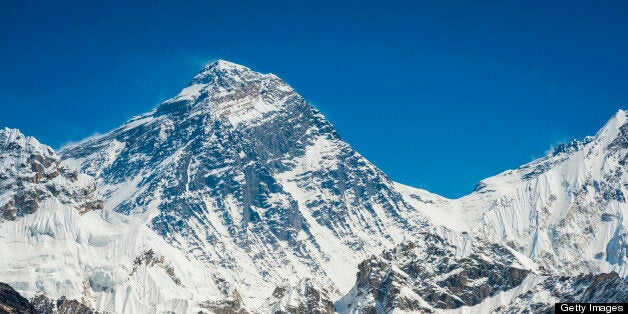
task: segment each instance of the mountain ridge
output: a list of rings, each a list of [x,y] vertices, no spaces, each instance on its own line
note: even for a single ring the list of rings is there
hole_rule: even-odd
[[[114,130],[61,149],[59,167],[80,169],[95,181],[104,206],[83,217],[66,207],[56,207],[0,223],[0,231],[35,224],[34,217],[62,212],[72,219],[100,225],[100,219],[132,226],[133,232],[116,235],[108,228],[87,247],[78,242],[78,248],[99,256],[99,245],[126,252],[118,257],[119,270],[98,268],[87,288],[96,295],[82,295],[69,288],[52,296],[79,299],[99,310],[129,311],[166,309],[184,312],[199,310],[219,311],[288,312],[302,311],[341,312],[413,310],[430,311],[498,308],[511,300],[521,300],[527,292],[542,305],[544,292],[564,281],[577,285],[620,281],[626,277],[628,256],[623,240],[627,236],[625,195],[628,182],[623,168],[628,150],[628,130],[625,111],[620,110],[594,138],[568,145],[554,154],[482,181],[477,191],[455,201],[391,181],[389,177],[343,141],[325,117],[279,78],[221,60],[205,66],[179,94]],[[155,279],[153,305],[142,302],[140,291],[130,301],[115,301],[118,288],[138,289],[133,280]],[[597,275],[614,272],[619,277],[556,277],[578,273]],[[122,249],[119,245],[130,238],[139,239],[139,247]],[[22,284],[20,291],[31,297],[36,286]],[[483,292],[479,298],[468,296],[477,286]],[[90,235],[80,224],[68,228]],[[8,272],[0,280],[16,284]],[[201,289],[208,294],[202,297],[188,289]],[[187,266],[200,274],[197,280],[190,275]],[[569,252],[587,252],[581,257],[569,256]],[[119,268],[130,274],[120,278]],[[160,288],[160,279],[169,284]],[[66,239],[52,236],[52,241]],[[624,182],[617,191],[612,188]]]

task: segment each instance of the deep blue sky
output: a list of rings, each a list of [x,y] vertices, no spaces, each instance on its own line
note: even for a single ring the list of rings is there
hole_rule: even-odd
[[[221,58],[282,77],[329,118],[344,139],[395,180],[453,198],[469,193],[479,180],[543,156],[550,147],[563,141],[594,134],[619,108],[626,108],[628,97],[628,10],[627,1],[538,1],[437,1],[421,3],[389,1],[375,2],[364,1],[342,4],[317,1],[264,2],[228,1],[136,1],[132,4],[107,1],[3,1],[0,7],[0,125],[17,128],[56,148],[66,143],[109,130],[176,94],[208,62]]]

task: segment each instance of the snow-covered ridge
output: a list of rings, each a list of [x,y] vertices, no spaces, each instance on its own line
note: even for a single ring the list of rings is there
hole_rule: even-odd
[[[63,204],[71,207],[82,213],[102,207],[102,201],[96,190],[95,182],[89,177],[70,167],[62,166],[59,158],[51,148],[41,144],[35,138],[23,136],[18,130],[6,128],[0,131],[0,212],[4,220],[13,220],[30,213],[37,211],[41,203],[52,198],[59,200]]]
[[[437,209],[427,211],[433,222],[456,230],[472,232],[493,242],[506,244],[543,265],[549,271],[556,274],[595,273],[615,271],[624,277],[628,274],[626,248],[623,244],[628,229],[626,196],[628,192],[628,177],[625,164],[628,160],[628,138],[627,111],[620,110],[593,136],[566,146],[559,152],[534,161],[515,170],[508,170],[498,175],[481,181],[474,193],[456,200],[448,200],[435,204]],[[413,194],[406,190],[406,197]]]
[[[463,312],[505,309],[531,292],[542,305],[556,299],[548,291],[566,283],[564,287],[605,284],[625,285],[627,255],[626,214],[628,129],[625,111],[620,111],[596,136],[564,146],[554,154],[482,181],[475,193],[454,201],[394,182],[341,139],[327,119],[275,75],[258,73],[239,65],[220,60],[205,67],[178,95],[110,132],[62,149],[63,162],[48,148],[12,131],[5,131],[0,154],[4,169],[0,205],[16,204],[27,195],[36,195],[37,210],[24,201],[0,223],[0,257],[15,251],[20,254],[0,260],[0,278],[30,298],[40,291],[54,299],[62,296],[78,300],[97,310],[115,312],[266,312],[283,311],[357,312],[368,309],[384,312],[459,310]],[[104,200],[104,210],[80,207],[86,196]],[[556,275],[579,273],[587,275],[566,279]],[[39,190],[51,192],[40,197]]]
[[[400,311],[442,312],[467,313],[549,311],[555,302],[622,302],[628,293],[628,269],[627,224],[628,206],[626,202],[628,179],[625,168],[628,161],[628,135],[627,112],[621,109],[596,135],[561,146],[548,156],[482,181],[472,194],[456,200],[444,199],[424,191],[397,184],[398,189],[411,204],[415,203],[433,224],[440,225],[478,239],[473,244],[480,247],[483,241],[507,247],[525,269],[532,270],[527,274],[521,273],[512,285],[494,290],[496,286],[477,276],[477,259],[455,263],[460,268],[470,267],[472,277],[456,278],[454,287],[441,286],[452,273],[437,271],[427,279],[418,275],[434,266],[446,264],[441,261],[434,263],[420,259],[403,245],[362,263],[356,286],[336,304],[338,310],[355,313],[368,309],[375,309],[379,312]],[[481,269],[492,268],[491,263],[504,260],[505,254],[486,259],[491,254],[481,253]],[[428,291],[421,285],[426,281],[434,280],[444,289]],[[440,256],[448,251],[445,245],[427,256]],[[471,286],[475,292],[471,295],[464,294],[465,287]],[[467,270],[460,270],[453,275],[458,276]],[[368,281],[360,280],[360,276],[368,276]],[[438,296],[443,293],[452,295],[445,298]],[[464,246],[454,245],[458,250]],[[511,271],[500,272],[512,275]]]
[[[221,301],[231,296],[232,290],[223,290],[207,270],[197,262],[191,261],[147,227],[139,219],[100,209],[102,202],[92,178],[60,164],[60,159],[50,147],[41,144],[31,137],[26,137],[17,130],[5,129],[0,132],[0,160],[4,216],[0,221],[0,282],[7,283],[28,299],[41,295],[52,300],[63,298],[76,300],[95,310],[117,313],[144,313],[168,311],[189,312],[201,309],[200,304]]]
[[[468,208],[470,214],[477,215],[477,204],[490,209],[482,211],[480,232],[492,240],[508,243],[530,257],[544,261],[547,267],[566,274],[575,271],[585,272],[616,271],[622,276],[627,276],[625,248],[614,243],[622,243],[626,233],[628,209],[625,196],[628,191],[628,176],[625,169],[628,151],[628,127],[626,123],[626,112],[621,110],[585,145],[567,155],[558,155],[534,162],[519,169],[484,181],[488,189],[496,192],[475,193],[463,199],[457,206]],[[488,194],[493,201],[486,203],[487,196],[480,194]]]

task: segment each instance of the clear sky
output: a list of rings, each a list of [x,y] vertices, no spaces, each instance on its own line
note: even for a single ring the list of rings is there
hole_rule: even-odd
[[[56,148],[94,134],[106,132],[176,94],[208,62],[220,58],[248,66],[260,72],[273,72],[285,80],[328,117],[346,141],[397,181],[451,197],[467,195],[479,180],[543,156],[550,147],[566,140],[592,135],[619,109],[628,107],[628,6],[626,1],[359,1],[342,3],[318,1],[132,1],[3,1],[0,5],[0,125],[19,129]]]

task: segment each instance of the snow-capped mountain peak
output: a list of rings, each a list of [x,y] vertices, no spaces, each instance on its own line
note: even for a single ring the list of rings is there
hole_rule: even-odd
[[[236,76],[248,72],[253,72],[252,70],[245,66],[228,61],[219,59],[204,66],[198,75],[194,77],[193,82],[198,81],[201,77],[215,75],[213,76],[228,75],[232,75]]]
[[[605,125],[596,135],[596,139],[601,140],[607,141],[609,143],[615,139],[625,134],[626,123],[628,122],[627,111],[625,110],[619,110]]]
[[[206,262],[220,276],[235,284],[248,307],[262,306],[276,286],[297,286],[302,278],[322,278],[321,289],[340,293],[352,286],[358,262],[368,255],[390,247],[424,227],[425,219],[407,203],[387,176],[342,141],[330,123],[282,80],[271,74],[262,74],[225,61],[217,61],[202,70],[179,95],[161,104],[157,109],[131,121],[109,133],[62,150],[67,162],[80,165],[83,170],[96,177],[103,191],[106,208],[139,217],[165,238],[193,258]]]
[[[616,271],[621,276],[627,276],[628,250],[625,240],[628,236],[628,212],[626,208],[626,196],[628,192],[628,176],[624,168],[628,160],[628,128],[626,111],[620,110],[593,136],[558,147],[553,154],[524,165],[517,169],[506,171],[496,176],[482,180],[474,193],[443,206],[450,214],[458,215],[471,222],[471,230],[494,242],[506,244],[538,262],[548,269],[560,274]]]
[[[208,114],[213,115],[215,119],[225,119],[234,125],[250,123],[256,123],[275,112],[286,109],[287,101],[298,96],[291,88],[275,75],[256,72],[244,67],[221,59],[207,66],[198,74],[193,79],[190,84],[176,96],[160,105],[157,110],[158,115],[165,114],[189,116],[201,114]]]
[[[192,80],[190,85],[201,84],[231,83],[238,81],[243,81],[246,79],[258,78],[265,75],[260,73],[254,72],[247,67],[223,60],[219,60],[206,65]],[[221,79],[226,81],[220,82]]]
[[[0,209],[1,219],[14,220],[25,215],[33,213],[54,200],[73,208],[82,213],[102,207],[102,201],[96,190],[96,186],[91,177],[79,173],[77,169],[61,165],[60,159],[50,147],[42,144],[32,137],[26,137],[19,130],[6,128],[0,131]]]
[[[2,130],[0,130],[0,144],[4,149],[11,150],[24,155],[31,153],[47,157],[54,155],[54,151],[48,146],[42,144],[34,138],[29,136],[24,136],[18,129],[5,128]]]

